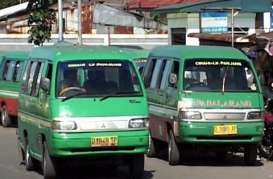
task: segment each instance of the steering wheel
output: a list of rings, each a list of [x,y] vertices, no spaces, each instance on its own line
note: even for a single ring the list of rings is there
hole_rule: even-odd
[[[59,96],[63,96],[66,92],[73,90],[82,91],[82,92],[86,92],[87,91],[83,88],[77,87],[67,87],[63,89],[62,89],[59,94]]]

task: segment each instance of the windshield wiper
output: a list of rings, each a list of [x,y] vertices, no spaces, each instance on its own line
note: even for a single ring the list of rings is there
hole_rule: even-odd
[[[137,95],[135,94],[140,94],[140,92],[134,92],[131,91],[127,92],[117,92],[107,95],[104,96],[100,98],[100,101],[102,101],[108,98],[118,96],[116,95],[128,94],[129,95],[133,94]]]
[[[222,83],[222,92],[224,95],[225,89],[225,85],[227,74],[227,72],[229,68],[228,66],[226,70],[225,71],[225,72]]]
[[[70,99],[75,97],[78,96],[86,94],[86,91],[82,91],[84,92],[80,92],[66,97],[62,99],[62,103],[63,102]]]

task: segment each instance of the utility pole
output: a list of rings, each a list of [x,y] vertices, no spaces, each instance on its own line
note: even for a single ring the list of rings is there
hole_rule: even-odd
[[[81,45],[82,45],[82,4],[81,0],[78,0],[78,44]]]
[[[58,16],[59,32],[59,40],[60,42],[64,41],[63,34],[63,2],[62,0],[58,0]]]
[[[234,47],[234,10],[232,7],[231,12],[231,25],[232,35],[231,33],[232,37],[232,41],[231,39],[232,43],[232,47]]]

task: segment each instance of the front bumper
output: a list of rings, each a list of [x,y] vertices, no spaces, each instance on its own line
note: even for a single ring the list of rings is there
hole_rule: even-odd
[[[184,121],[180,123],[179,128],[179,135],[178,140],[182,142],[190,143],[219,144],[238,144],[257,143],[261,141],[263,134],[264,126],[264,122],[262,121],[247,121],[235,122],[237,121],[227,122],[192,122]],[[233,135],[214,135],[214,128],[215,126],[224,125],[230,125],[228,124],[237,125],[237,134]]]
[[[86,157],[99,156],[97,157],[104,156],[115,156],[128,155],[143,154],[146,152],[148,145],[148,130],[133,130],[129,131],[123,131],[107,132],[103,131],[97,132],[73,133],[53,133],[50,140],[49,145],[49,149],[50,155],[57,157],[78,157],[82,156]],[[91,139],[95,137],[105,137],[108,136],[118,136],[118,146],[114,147],[91,147]]]

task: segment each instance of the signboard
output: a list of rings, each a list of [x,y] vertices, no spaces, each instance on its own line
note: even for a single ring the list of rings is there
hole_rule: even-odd
[[[227,32],[228,30],[228,13],[226,12],[205,12],[201,13],[201,26],[202,32],[213,33],[218,33]]]

